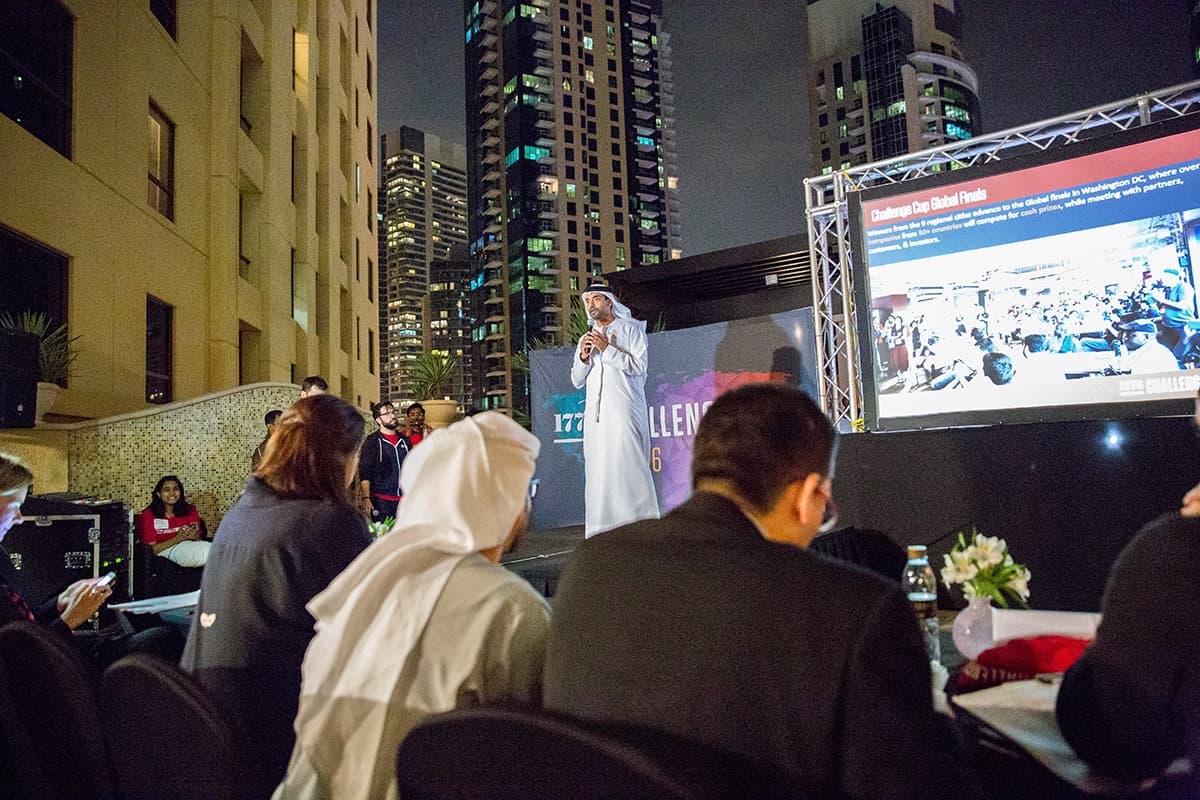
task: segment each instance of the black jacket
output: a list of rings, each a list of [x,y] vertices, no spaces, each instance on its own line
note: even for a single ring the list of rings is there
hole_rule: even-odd
[[[767,541],[734,504],[718,495],[700,493],[661,519],[640,522],[591,538],[576,550],[559,583],[548,644],[544,697],[547,708],[595,722],[620,723],[658,730],[750,759],[808,789],[805,795],[859,798],[969,797],[973,784],[946,758],[950,745],[932,710],[930,669],[916,618],[898,583],[793,546]]]
[[[398,443],[394,446],[384,438],[379,430],[366,437],[360,450],[359,471],[359,480],[370,481],[371,493],[401,497],[399,482],[400,472],[404,459],[412,447],[406,436],[400,433]]]
[[[1156,775],[1176,758],[1188,755],[1194,764],[1200,764],[1200,571],[1200,520],[1182,518],[1175,512],[1147,524],[1123,550],[1111,571],[1103,605],[1103,616],[1094,641],[1082,657],[1067,671],[1057,698],[1057,718],[1064,737],[1083,760],[1102,773],[1126,779],[1140,779]]]
[[[243,493],[219,525],[204,570],[198,604],[181,665],[194,673],[247,735],[258,750],[253,757],[275,780],[282,779],[294,742],[293,721],[298,709],[303,655],[314,634],[315,621],[304,606],[373,541],[361,514],[353,507],[315,500],[283,499],[258,478],[250,478]]]

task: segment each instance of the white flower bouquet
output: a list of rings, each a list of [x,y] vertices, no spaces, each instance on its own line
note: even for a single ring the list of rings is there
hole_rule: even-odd
[[[395,517],[389,517],[379,522],[368,522],[367,524],[370,531],[374,538],[379,538],[391,530],[395,522]]]
[[[964,595],[969,599],[989,597],[1000,607],[1007,608],[1011,605],[1022,608],[1028,607],[1030,572],[1025,566],[1014,562],[1008,550],[1005,540],[995,537],[986,537],[973,528],[969,541],[961,531],[957,543],[949,554],[945,555],[941,575],[943,582],[948,588],[955,584],[962,584]]]

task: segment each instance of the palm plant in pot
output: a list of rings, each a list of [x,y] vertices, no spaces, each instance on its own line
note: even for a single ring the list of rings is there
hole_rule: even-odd
[[[448,355],[437,353],[423,353],[417,357],[409,374],[409,385],[416,398],[420,401],[426,412],[426,423],[433,428],[445,427],[452,421],[458,409],[458,403],[448,397],[459,374],[459,366],[457,361]]]
[[[68,336],[67,324],[54,325],[54,319],[45,312],[26,310],[15,314],[6,312],[0,315],[0,328],[32,334],[39,340],[39,380],[37,388],[37,418],[39,422],[53,405],[59,394],[66,384],[78,353],[74,346],[80,337]]]

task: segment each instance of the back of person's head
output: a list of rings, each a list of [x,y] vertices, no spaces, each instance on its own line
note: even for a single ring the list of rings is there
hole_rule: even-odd
[[[1036,353],[1048,351],[1050,347],[1049,337],[1043,334],[1028,334],[1024,340],[1024,345],[1027,351],[1031,353]]]
[[[353,505],[347,473],[347,462],[357,454],[364,437],[365,425],[361,414],[350,404],[332,395],[320,394],[300,399],[284,412],[277,423],[270,445],[255,475],[283,497],[314,499]]]
[[[33,474],[15,457],[5,453],[0,453],[0,495],[14,494],[31,486],[33,482]]]
[[[995,385],[1004,385],[1010,383],[1013,377],[1014,371],[1011,359],[1007,354],[995,352],[989,352],[984,355],[982,367],[984,373]]]
[[[308,393],[315,389],[322,393],[327,393],[329,389],[327,382],[322,377],[314,375],[306,377],[301,384],[302,393]]]
[[[265,425],[270,426],[275,425],[282,414],[282,410],[275,409],[266,413],[264,420]]]
[[[754,510],[765,512],[773,506],[789,484],[815,473],[824,476],[832,474],[837,440],[835,429],[815,402],[800,390],[781,384],[750,384],[725,392],[712,404],[702,418],[694,442],[692,468],[693,488],[708,480],[728,483]]]
[[[434,433],[406,456],[401,469],[400,482],[404,497],[397,525],[439,529],[446,532],[455,552],[478,552],[503,543],[525,508],[540,446],[538,439],[506,415],[492,410],[456,422]]]

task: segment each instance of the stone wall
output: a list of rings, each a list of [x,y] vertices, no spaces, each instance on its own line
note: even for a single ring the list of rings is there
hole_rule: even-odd
[[[270,409],[284,409],[298,398],[298,386],[282,383],[256,383],[139,412],[60,427],[68,429],[69,449],[69,490],[83,494],[121,500],[135,513],[149,504],[154,484],[164,475],[178,475],[188,500],[197,507],[211,534],[240,493],[249,474],[251,454],[266,433],[262,418]]]

